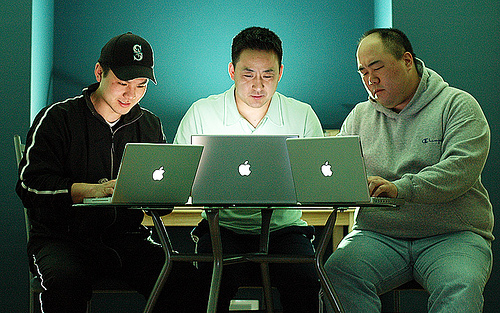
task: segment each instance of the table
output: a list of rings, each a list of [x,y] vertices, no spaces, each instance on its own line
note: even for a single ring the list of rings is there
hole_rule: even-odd
[[[185,208],[183,207],[175,207],[171,213],[167,215],[161,216],[162,221],[165,226],[172,227],[195,227],[200,222],[201,218],[202,207]],[[332,241],[333,249],[335,249],[345,235],[351,231],[354,223],[354,218],[355,208],[348,208],[338,211],[336,221],[332,235]],[[318,226],[324,226],[332,210],[320,209],[303,210],[302,219],[306,221],[309,225]],[[145,214],[142,224],[149,227],[154,227],[153,218],[149,215]]]
[[[150,214],[161,244],[165,252],[165,263],[154,286],[145,306],[144,312],[151,312],[164,285],[167,279],[172,266],[172,261],[184,261],[191,262],[195,261],[202,262],[213,262],[213,269],[209,300],[207,308],[207,312],[216,312],[219,291],[222,274],[222,269],[223,263],[229,264],[233,263],[244,262],[243,256],[228,256],[223,259],[219,223],[219,208],[208,208],[204,209],[206,213],[212,240],[212,244],[213,254],[207,254],[191,253],[174,254],[171,243],[169,239],[167,231],[160,215],[160,211],[171,210],[173,208],[146,208],[138,207],[135,209],[143,209]]]
[[[243,262],[253,262],[260,263],[266,305],[268,312],[272,312],[273,308],[268,263],[313,263],[318,273],[322,288],[327,299],[337,312],[344,312],[324,268],[323,259],[328,243],[331,239],[337,217],[340,207],[321,208],[321,212],[329,215],[314,256],[268,255],[269,232],[269,225],[273,211],[277,209],[288,209],[284,208],[267,207],[261,208],[262,218],[262,231],[259,252],[242,255],[223,256],[219,225],[219,211],[222,207],[203,208],[206,212],[211,234],[213,251],[213,255],[195,254],[173,254],[171,244],[165,227],[165,223],[160,216],[160,211],[169,210],[173,208],[145,208],[139,207],[135,209],[145,209],[149,212],[154,226],[158,234],[160,242],[164,248],[166,259],[157,281],[147,302],[144,312],[151,312],[171,270],[173,261],[188,261],[213,262],[213,271],[207,312],[216,312],[219,291],[223,265],[233,264]],[[316,210],[320,208],[293,207],[293,209],[301,209],[304,213],[308,210]],[[182,207],[188,210],[199,210],[199,207]],[[176,211],[174,207],[172,214]]]

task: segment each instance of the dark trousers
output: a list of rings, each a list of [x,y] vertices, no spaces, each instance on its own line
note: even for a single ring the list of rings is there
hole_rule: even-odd
[[[132,234],[123,234],[111,243],[93,242],[84,242],[73,240],[38,237],[31,237],[28,249],[32,262],[34,273],[40,277],[45,290],[41,294],[41,304],[44,312],[48,313],[57,312],[86,312],[87,301],[91,299],[92,293],[92,284],[100,278],[107,277],[117,278],[125,282],[147,299],[163,265],[165,256],[161,246],[146,238]],[[197,270],[191,263],[175,262],[155,308],[155,312],[201,312],[206,311],[206,307],[196,307],[196,302],[190,301],[197,296],[198,278]]]
[[[271,282],[272,286],[278,289],[283,312],[318,312],[318,294],[320,287],[319,280],[314,265],[310,264],[269,264]],[[221,285],[218,306],[218,312],[228,312],[230,302],[240,286],[262,286],[260,266],[254,263],[229,264],[223,267]],[[314,249],[311,242],[314,231],[313,226],[307,227],[290,227],[270,233],[269,253],[281,254],[314,255]],[[241,254],[259,251],[259,235],[240,235],[221,226],[221,235],[224,254]],[[212,267],[210,263],[200,263],[199,268],[200,274],[203,280],[204,292],[204,302],[208,298]],[[209,232],[201,231],[196,250],[200,253],[211,253],[211,241]],[[207,228],[200,224],[199,228]]]

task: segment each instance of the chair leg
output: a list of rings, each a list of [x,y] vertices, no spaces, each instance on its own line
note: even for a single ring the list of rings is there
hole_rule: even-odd
[[[87,303],[87,306],[86,313],[91,313],[91,301],[90,299]]]
[[[323,291],[321,288],[318,295],[319,307],[319,313],[324,313],[324,306],[323,295]]]
[[[30,290],[30,294],[29,311],[31,313],[35,313],[35,305],[37,298],[38,293],[34,292],[35,291]]]

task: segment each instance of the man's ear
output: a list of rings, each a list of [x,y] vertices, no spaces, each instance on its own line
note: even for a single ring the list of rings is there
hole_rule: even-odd
[[[279,71],[278,83],[281,79],[283,74],[284,65],[282,63]]]
[[[228,72],[232,80],[234,81],[235,73],[235,68],[232,62],[230,62],[228,66]]]
[[[409,52],[405,52],[403,56],[403,59],[405,63],[405,67],[406,65],[407,69],[409,69],[413,66],[414,62],[414,60],[412,54]]]
[[[94,73],[95,71],[95,75],[97,82],[101,82],[103,74],[103,70],[102,66],[98,63],[96,63]]]

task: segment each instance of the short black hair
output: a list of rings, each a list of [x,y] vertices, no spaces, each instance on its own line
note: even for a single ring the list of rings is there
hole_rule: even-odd
[[[279,67],[281,67],[283,51],[282,50],[282,43],[279,37],[269,29],[260,27],[250,27],[243,30],[233,38],[231,56],[233,64],[235,67],[243,50],[248,49],[254,50],[271,51],[275,52],[278,58]]]
[[[359,42],[368,36],[372,34],[378,34],[380,37],[386,49],[398,60],[402,58],[405,52],[409,52],[414,59],[416,57],[411,44],[407,36],[400,30],[393,28],[376,28],[368,31],[364,33]]]

